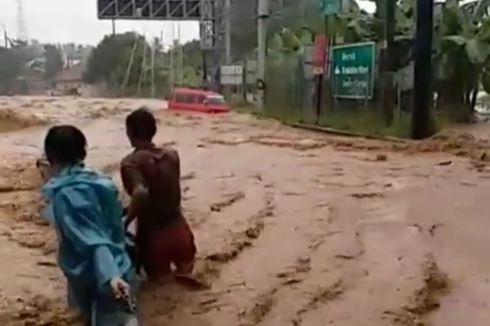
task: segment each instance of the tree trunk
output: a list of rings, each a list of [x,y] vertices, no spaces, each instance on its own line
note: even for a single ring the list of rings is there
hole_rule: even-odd
[[[474,74],[472,75],[471,84],[471,94],[469,104],[469,114],[470,122],[474,122],[473,121],[475,114],[475,109],[477,102],[478,95],[480,83],[480,75],[479,70],[476,70]]]
[[[466,100],[468,99],[465,85],[464,81],[459,78],[455,77],[448,80],[443,81],[439,90],[438,102],[437,105],[439,110],[448,114],[449,119],[455,122],[463,122],[468,121],[469,115],[469,110],[468,109],[469,105]]]

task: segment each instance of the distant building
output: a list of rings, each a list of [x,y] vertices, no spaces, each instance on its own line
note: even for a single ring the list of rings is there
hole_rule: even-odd
[[[62,70],[52,81],[54,90],[58,93],[65,94],[75,95],[80,93],[84,85],[83,82],[83,70],[82,65],[78,64]]]

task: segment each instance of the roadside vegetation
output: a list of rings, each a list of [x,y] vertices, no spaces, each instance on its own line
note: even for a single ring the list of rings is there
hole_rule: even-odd
[[[316,118],[316,110],[311,102],[305,107],[304,92],[302,88],[303,74],[298,63],[304,52],[313,42],[313,34],[325,32],[323,18],[316,12],[310,9],[300,25],[297,21],[286,26],[280,31],[271,36],[268,69],[268,107],[261,113],[286,121],[312,123],[354,132],[402,137],[409,136],[413,93],[409,90],[393,110],[394,120],[387,127],[378,96],[366,105],[360,101],[333,100],[328,83],[324,85],[323,103],[320,117]],[[490,90],[490,21],[489,16],[490,0],[461,1],[449,0],[444,3],[437,3],[434,12],[433,70],[434,76],[433,90],[436,95],[433,104],[433,133],[448,124],[461,123],[469,123],[473,121],[480,89]],[[350,43],[370,41],[378,43],[383,40],[384,12],[387,0],[376,0],[376,12],[369,13],[361,9],[355,1],[351,1],[348,12],[335,16],[334,31],[337,42]],[[402,70],[410,69],[412,61],[415,26],[415,0],[398,0],[396,8],[396,64],[399,76]],[[376,83],[378,90],[374,93],[380,95],[379,88],[380,83]]]

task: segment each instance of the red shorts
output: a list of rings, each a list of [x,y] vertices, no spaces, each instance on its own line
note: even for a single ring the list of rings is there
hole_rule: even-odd
[[[157,231],[149,231],[141,242],[141,262],[149,278],[154,279],[158,279],[162,277],[172,274],[172,264],[174,265],[176,274],[186,275],[192,273],[194,266],[196,252],[196,248],[192,232],[186,221],[183,220],[177,224]]]

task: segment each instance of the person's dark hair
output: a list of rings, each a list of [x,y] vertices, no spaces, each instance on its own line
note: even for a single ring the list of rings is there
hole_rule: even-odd
[[[76,127],[69,125],[53,126],[48,132],[44,142],[44,147],[47,160],[51,164],[71,165],[80,163],[86,158],[87,152],[86,153],[87,142],[83,133]]]
[[[130,136],[136,139],[146,141],[151,141],[155,135],[157,130],[156,120],[152,113],[148,109],[143,107],[134,111],[126,117],[126,127]]]

